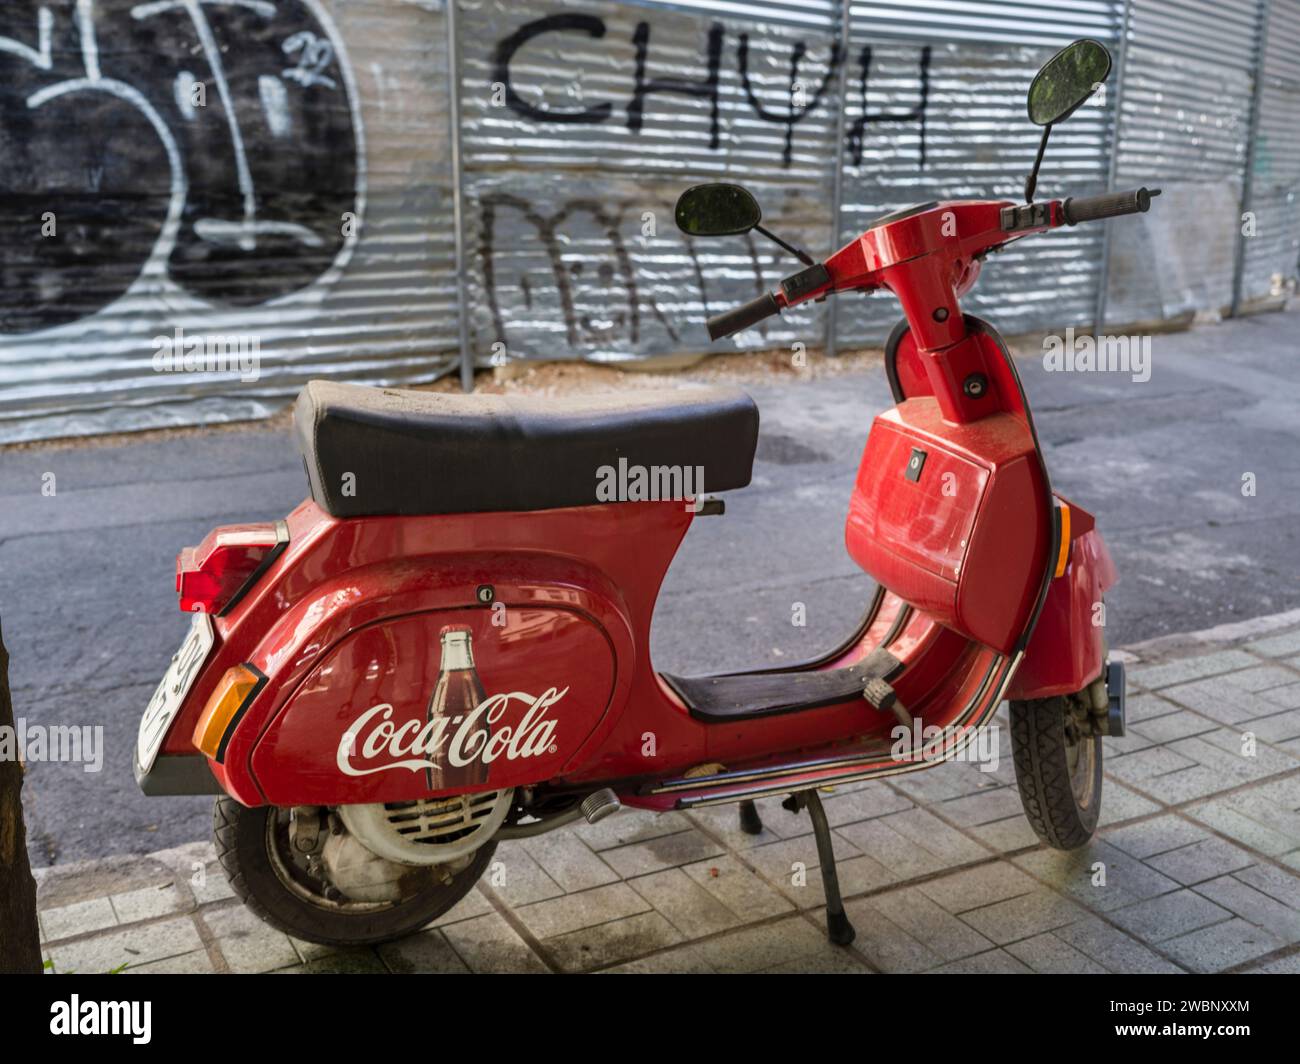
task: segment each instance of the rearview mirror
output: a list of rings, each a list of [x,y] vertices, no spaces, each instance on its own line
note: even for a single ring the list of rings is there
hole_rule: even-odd
[[[735,184],[711,183],[694,186],[682,193],[676,204],[675,218],[678,229],[692,236],[726,236],[746,233],[760,225],[762,215],[758,203],[746,189]]]
[[[1041,126],[1050,126],[1067,118],[1084,103],[1107,78],[1111,69],[1111,57],[1106,48],[1094,39],[1080,39],[1065,47],[1045,63],[1032,82],[1028,94],[1028,114],[1032,123]]]

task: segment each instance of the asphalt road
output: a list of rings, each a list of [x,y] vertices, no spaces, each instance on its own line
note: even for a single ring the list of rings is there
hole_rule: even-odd
[[[172,589],[173,556],[218,523],[281,516],[307,493],[300,461],[282,430],[252,429],[104,446],[0,451],[0,617],[9,651],[16,713],[34,723],[103,725],[105,738],[104,770],[88,774],[77,764],[32,763],[25,792],[31,857],[38,866],[125,852],[140,853],[201,838],[208,832],[210,799],[144,799],[128,768],[138,717],[187,626]],[[1055,486],[1096,513],[1121,570],[1121,582],[1108,599],[1108,625],[1112,646],[1300,607],[1300,312],[1266,315],[1154,338],[1152,378],[1141,384],[1117,373],[1046,373],[1038,356],[1020,359]],[[763,427],[753,485],[728,495],[726,516],[697,521],[666,581],[655,622],[653,649],[659,668],[686,672],[796,659],[835,643],[860,614],[873,586],[844,553],[841,530],[869,419],[890,401],[882,370],[867,373],[750,387],[762,411]],[[806,627],[791,625],[794,603],[807,607]],[[40,493],[47,472],[55,475],[56,495]],[[1254,494],[1243,494],[1244,475],[1253,474]]]

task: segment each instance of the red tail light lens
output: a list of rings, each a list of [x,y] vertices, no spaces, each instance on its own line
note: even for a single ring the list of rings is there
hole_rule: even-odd
[[[224,613],[234,606],[257,581],[288,543],[288,531],[284,521],[221,526],[209,533],[198,546],[184,548],[177,557],[176,584],[182,612],[198,611],[214,614]]]

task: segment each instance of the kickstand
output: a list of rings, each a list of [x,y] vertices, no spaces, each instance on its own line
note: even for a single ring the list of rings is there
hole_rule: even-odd
[[[826,901],[827,930],[830,941],[838,945],[849,945],[854,939],[856,933],[845,912],[840,892],[830,829],[819,795],[814,788],[792,794],[782,805],[794,813],[806,806],[812,822],[820,863]]]

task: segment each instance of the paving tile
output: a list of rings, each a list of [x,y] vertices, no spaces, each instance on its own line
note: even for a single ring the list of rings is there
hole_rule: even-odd
[[[53,941],[114,926],[119,922],[109,899],[105,897],[92,899],[41,911],[39,917],[45,941]]]
[[[846,793],[822,794],[822,802],[829,823],[834,827],[910,809],[915,804],[907,796],[889,787],[882,781],[870,781],[869,785]]]
[[[441,931],[432,929],[375,947],[375,951],[388,969],[396,973],[462,974],[470,971]]]
[[[1178,659],[1167,663],[1137,666],[1127,671],[1130,681],[1149,690],[1159,689],[1199,678],[1250,667],[1259,664],[1258,659],[1243,651],[1233,649]]]
[[[697,829],[692,829],[604,851],[600,855],[622,878],[626,879],[664,869],[697,862],[724,852],[720,846]]]
[[[628,884],[619,882],[535,903],[517,908],[514,913],[536,938],[543,939],[629,916],[649,910],[652,906]]]
[[[634,809],[625,809],[599,821],[593,825],[580,821],[572,827],[573,832],[594,851],[640,842],[689,829],[692,825],[683,813],[675,812],[658,812]]]
[[[1044,973],[1102,974],[1108,972],[1106,968],[1052,933],[1045,933],[1004,947],[1006,951],[1035,972]]]
[[[1013,865],[1002,860],[967,869],[919,884],[918,890],[928,898],[942,906],[947,912],[957,914],[1032,892],[1041,886],[1034,879]]]
[[[519,840],[528,854],[552,880],[567,892],[577,891],[615,881],[621,877],[568,828],[559,828],[529,839]]]
[[[1300,876],[1268,864],[1259,864],[1234,873],[1235,878],[1250,885],[1293,909],[1300,910]]]
[[[1170,940],[1162,944],[1162,948],[1179,963],[1196,972],[1214,972],[1238,965],[1280,949],[1285,944],[1269,932],[1240,919],[1233,919]]]
[[[1248,722],[1243,729],[1255,735],[1258,740],[1276,745],[1291,743],[1300,737],[1300,709],[1290,709],[1273,715],[1255,719]]]
[[[725,855],[682,867],[683,872],[725,906],[743,922],[753,922],[791,911],[794,907],[790,901],[764,881],[736,857]]]
[[[946,819],[960,826],[969,828],[974,826],[1002,820],[1023,813],[1023,807],[1018,788],[1001,786],[989,790],[951,800],[938,807]]]
[[[1278,665],[1260,665],[1237,672],[1226,674],[1225,679],[1231,684],[1251,692],[1262,692],[1298,682],[1298,678],[1294,671]]]
[[[526,850],[518,839],[499,847],[481,881],[510,907],[522,906],[534,902],[563,895],[565,891]]]
[[[48,952],[58,973],[102,974],[118,969],[127,964],[143,964],[192,952],[204,948],[192,918],[183,916],[158,922],[117,929],[78,941],[52,946]]]
[[[1202,716],[1227,725],[1240,726],[1244,722],[1276,712],[1277,706],[1261,696],[1237,686],[1226,677],[1214,677],[1166,689],[1162,694],[1193,710]]]
[[[681,942],[684,938],[660,913],[652,911],[627,918],[582,929],[547,940],[543,946],[561,970],[575,972],[616,964]]]
[[[1234,914],[1188,888],[1109,912],[1108,918],[1125,930],[1145,942],[1159,943],[1189,932],[1231,919]]]
[[[1242,846],[1270,856],[1276,856],[1300,847],[1300,815],[1289,810],[1278,808],[1268,801],[1257,798],[1258,791],[1246,791],[1229,795],[1190,807],[1186,812],[1196,820],[1231,838]]]
[[[1300,708],[1300,681],[1296,681],[1285,686],[1268,689],[1261,692],[1262,697],[1280,707],[1286,709],[1293,709]]]
[[[1300,941],[1300,911],[1276,899],[1233,876],[1225,876],[1197,885],[1198,893],[1252,924],[1263,929],[1284,943],[1291,944]]]
[[[1126,933],[1095,917],[1090,916],[1077,922],[1054,930],[1052,935],[1099,963],[1109,971],[1119,973],[1178,973],[1184,971],[1180,967],[1152,950]]]
[[[1095,912],[1106,912],[1177,890],[1180,884],[1100,838],[1094,838],[1086,847],[1068,852],[1045,849],[1016,857],[1014,863],[1055,889]]]
[[[1104,832],[1104,841],[1141,860],[1182,847],[1209,837],[1210,833],[1203,827],[1175,815],[1170,814]]]
[[[967,830],[987,846],[1001,853],[1009,853],[1037,846],[1040,842],[1022,812],[1015,816],[981,825],[973,826]]]
[[[954,867],[988,859],[990,855],[986,849],[923,809],[911,810],[849,825],[838,830],[838,836],[850,842],[859,851],[870,856],[898,879],[907,879],[930,874]]]
[[[500,914],[494,913],[449,925],[440,929],[457,954],[472,971],[480,973],[510,973],[545,972],[550,970]]]
[[[1260,639],[1247,644],[1247,649],[1267,657],[1283,657],[1300,652],[1300,628],[1291,631]]]
[[[809,974],[824,975],[859,975],[872,974],[869,968],[856,959],[856,955],[837,947],[836,952],[794,958],[772,967],[759,970],[756,974],[787,975]]]
[[[882,894],[870,899],[870,909],[879,913],[944,962],[983,952],[994,946],[991,941],[915,887],[908,887]]]
[[[996,949],[985,953],[946,964],[934,969],[935,974],[1032,974],[1032,969],[1004,950]]]
[[[111,895],[109,899],[117,915],[119,922],[124,924],[162,916],[177,911],[185,901],[174,884],[169,883],[154,887],[147,887]]]
[[[688,939],[712,934],[738,926],[742,921],[735,913],[678,867],[631,880],[628,885]]]
[[[1211,837],[1149,858],[1147,862],[1149,866],[1177,881],[1184,886],[1189,886],[1247,867],[1255,862],[1255,858],[1246,851],[1220,838]]]
[[[386,974],[388,970],[375,952],[368,948],[357,948],[348,950],[333,952],[306,962],[277,970],[275,974]]]
[[[472,889],[451,909],[435,920],[431,922],[430,927],[439,927],[495,912],[492,902],[485,894],[483,889],[496,890],[491,886],[494,862],[479,882],[476,889]]]
[[[1080,918],[1084,912],[1074,902],[1046,888],[1039,888],[1032,892],[963,913],[960,918],[995,943],[1002,945],[1071,923]]]
[[[137,965],[131,964],[122,970],[122,974],[173,974],[178,975],[201,974],[210,974],[217,971],[206,949],[198,949],[187,953]]]
[[[1162,807],[1113,778],[1106,778],[1103,790],[1101,811],[1098,822],[1099,828],[1104,828],[1158,812]]]
[[[791,917],[776,922],[737,930],[696,944],[697,955],[713,971],[724,974],[737,974],[764,971],[789,962],[806,958],[835,958],[844,948],[829,943],[823,927],[801,917]]]
[[[261,920],[241,903],[203,910],[200,917],[216,941],[217,947],[232,971],[244,973],[256,973],[267,972],[298,963],[301,959],[289,937]]]

